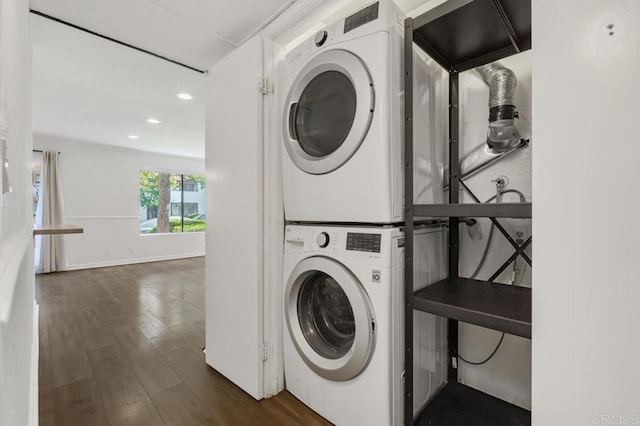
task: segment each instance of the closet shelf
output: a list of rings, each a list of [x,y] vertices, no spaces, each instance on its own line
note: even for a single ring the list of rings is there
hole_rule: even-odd
[[[460,72],[480,66],[526,50],[531,49],[531,2],[519,0],[451,0],[413,19],[414,42],[445,69]]]
[[[532,204],[528,202],[526,203],[507,203],[445,204],[436,204],[414,205],[414,217],[492,217],[515,218],[531,218],[532,214]]]
[[[529,426],[531,422],[531,412],[464,385],[456,382],[450,382],[432,399],[414,423],[415,425],[426,426],[472,425],[483,426]]]
[[[404,26],[405,43],[404,70],[413,70],[413,49],[417,46],[448,72],[449,90],[448,127],[449,131],[449,179],[451,187],[448,197],[448,204],[424,205],[413,205],[413,173],[405,173],[405,196],[406,204],[405,227],[407,238],[414,232],[414,220],[428,218],[447,218],[454,223],[459,217],[532,218],[532,206],[530,202],[520,203],[460,204],[460,163],[460,73],[531,49],[531,0],[449,0],[414,18],[406,18]],[[413,416],[413,372],[410,368],[405,372],[404,399],[404,424],[433,425],[476,425],[480,426],[531,425],[531,412],[459,383],[458,340],[458,321],[469,323],[531,339],[531,289],[458,277],[460,232],[456,225],[449,228],[448,260],[450,278],[435,283],[417,292],[413,292],[414,284],[412,271],[416,270],[419,253],[415,253],[411,244],[405,247],[405,304],[414,308],[405,310],[405,366],[414,363],[413,313],[416,309],[448,318],[447,344],[450,356],[448,363],[448,383],[430,402],[416,420]],[[414,116],[414,75],[405,71],[405,153],[412,153],[414,148],[413,123],[421,121],[424,117]],[[415,166],[413,155],[408,155],[407,171],[412,171]],[[521,251],[520,247],[501,268],[508,266]]]
[[[413,301],[414,309],[484,327],[527,338],[531,338],[531,288],[521,287],[457,277],[442,280],[415,292]]]

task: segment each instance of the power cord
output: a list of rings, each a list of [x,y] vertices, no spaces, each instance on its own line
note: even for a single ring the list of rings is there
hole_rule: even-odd
[[[476,268],[470,278],[474,278],[477,276],[485,262],[490,246],[494,232],[495,225],[492,223],[484,250]],[[493,358],[501,346],[504,340],[505,334],[506,333],[502,332],[499,340],[493,351],[492,351],[488,357],[481,361],[476,362],[467,360],[458,353],[458,358],[465,363],[476,366],[485,364]],[[519,195],[521,203],[527,200],[521,191],[515,189],[511,189],[502,191],[499,186],[501,184],[497,181],[498,190],[496,194],[484,202],[488,203],[496,199],[496,203],[500,203],[502,195],[506,193],[516,193]],[[524,269],[520,274],[524,275]]]
[[[467,360],[464,358],[458,353],[458,358],[464,362],[471,365],[481,365],[485,364],[493,358],[499,349],[503,341],[505,336],[505,332],[502,332],[499,340],[496,346],[489,356],[485,359],[482,361],[476,362]]]

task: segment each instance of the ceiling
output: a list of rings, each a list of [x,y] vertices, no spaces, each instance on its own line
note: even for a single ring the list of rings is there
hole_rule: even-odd
[[[202,74],[37,16],[32,15],[33,65],[33,123],[34,133],[54,136],[86,142],[91,142],[178,155],[204,157],[204,125],[205,103],[204,96],[205,78]],[[178,100],[176,93],[188,92],[195,98],[190,101]],[[160,124],[147,124],[148,117],[160,120]],[[129,135],[139,136],[137,140],[129,139]]]
[[[204,157],[205,77],[200,73],[39,16],[32,14],[33,66],[33,125],[35,133],[88,142],[99,143],[177,155]],[[293,0],[108,0],[30,0],[32,9],[89,30],[149,51],[197,69],[206,70],[277,16]],[[195,97],[190,101],[179,100],[175,95],[185,91]],[[161,120],[160,124],[148,124],[149,117]],[[130,139],[128,135],[136,135],[138,139]]]
[[[44,13],[73,24],[130,44],[202,70],[208,69],[218,60],[239,45],[287,7],[295,0],[99,0],[30,0],[30,7],[34,10]]]
[[[205,78],[203,74],[36,15],[32,15],[33,63],[33,124],[35,133],[88,142],[98,143],[177,155],[204,157]],[[32,9],[198,69],[206,70],[270,22],[296,0],[165,0],[30,0]],[[400,7],[406,12],[424,4],[444,0],[398,0]],[[363,3],[370,0],[327,0],[326,8],[329,13],[332,5]],[[185,91],[195,97],[190,101],[179,100],[175,95]],[[160,124],[147,124],[148,117],[160,120]],[[129,139],[128,135],[136,135],[138,139]]]

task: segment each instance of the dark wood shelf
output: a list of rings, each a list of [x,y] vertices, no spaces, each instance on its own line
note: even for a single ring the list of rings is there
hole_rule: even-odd
[[[413,299],[414,309],[465,322],[527,338],[531,338],[531,289],[527,288],[463,278],[449,278],[435,283],[416,292]]]
[[[442,66],[446,69],[460,72],[504,58],[531,48],[531,2],[527,0],[449,0],[441,5],[413,19],[414,42]]]
[[[531,218],[532,214],[532,203],[528,202],[526,203],[472,203],[450,204],[436,204],[414,205],[414,217],[492,217],[515,218]]]
[[[413,424],[421,426],[440,426],[463,425],[486,426],[527,426],[531,424],[531,412],[459,383],[450,382],[443,388],[425,408]]]

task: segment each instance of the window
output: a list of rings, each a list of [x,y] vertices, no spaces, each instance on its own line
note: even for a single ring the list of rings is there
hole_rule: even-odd
[[[41,191],[41,174],[42,170],[41,159],[42,158],[34,156],[34,159],[32,167],[32,199],[33,201],[32,206],[32,210],[34,222],[36,217],[38,203],[39,203]]]
[[[198,203],[186,202],[182,203],[178,202],[171,202],[171,216],[182,216],[182,211],[184,211],[184,216],[188,218],[192,216],[198,215],[199,211],[198,210],[199,206]]]
[[[183,186],[183,190],[185,191],[194,192],[198,191],[198,183],[194,181],[184,181]]]
[[[140,197],[140,234],[194,232],[204,231],[206,227],[205,210],[205,177],[201,175],[164,173],[147,170],[142,170],[139,177]]]

